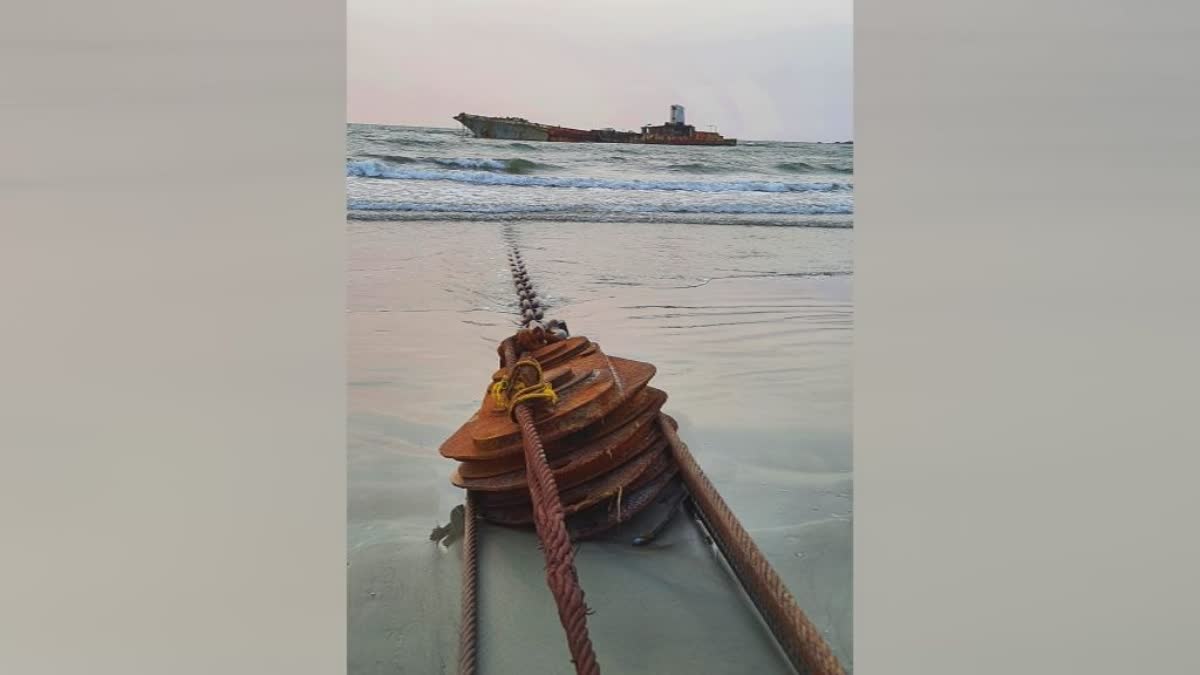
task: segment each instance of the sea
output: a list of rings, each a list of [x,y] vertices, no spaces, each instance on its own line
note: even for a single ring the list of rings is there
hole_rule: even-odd
[[[518,246],[547,313],[617,356],[647,361],[658,368],[652,384],[670,395],[664,409],[678,421],[680,436],[845,666],[852,672],[852,575],[853,489],[850,358],[853,329],[853,146],[744,140],[736,147],[682,147],[518,142],[474,139],[455,129],[349,125],[346,162],[348,269],[348,664],[350,673],[456,673],[460,550],[430,542],[430,533],[464,497],[448,480],[455,464],[437,454],[438,445],[473,414],[498,363],[496,346],[517,327],[517,305],[506,257],[511,242]],[[576,563],[589,608],[588,628],[604,673],[788,673],[789,667],[715,550],[688,518],[679,518],[650,546],[633,548],[628,527],[578,545]],[[480,539],[480,667],[492,673],[568,672],[571,666],[534,534],[485,526]]]
[[[851,227],[853,211],[853,145],[740,140],[736,147],[675,146],[628,144],[545,143],[472,138],[466,130],[363,125],[349,125],[347,149],[347,207],[351,218],[390,220],[436,219],[712,223],[729,223],[792,226]]]

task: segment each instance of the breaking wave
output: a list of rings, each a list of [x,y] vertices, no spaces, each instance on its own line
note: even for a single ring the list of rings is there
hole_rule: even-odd
[[[453,158],[449,159],[432,158],[427,161],[441,166],[466,169],[478,169],[494,171],[501,171],[516,174],[523,174],[541,168],[554,168],[550,165],[542,164],[522,158],[506,159]]]
[[[414,157],[402,155],[365,153],[361,156],[382,160],[390,164],[406,164],[421,163],[430,164],[451,168],[496,171],[519,174],[523,174],[539,169],[545,169],[558,168],[553,165],[540,163],[521,158],[505,159],[459,158]],[[348,162],[353,163],[355,160],[349,158]]]
[[[360,160],[347,163],[347,176],[401,180],[444,180],[485,185],[503,185],[560,188],[581,188],[623,190],[681,191],[702,192],[827,192],[852,190],[851,184],[836,182],[817,182],[795,183],[768,181],[742,181],[720,182],[635,180],[621,180],[575,177],[552,177],[517,175],[479,171],[452,171],[394,167],[375,160]]]

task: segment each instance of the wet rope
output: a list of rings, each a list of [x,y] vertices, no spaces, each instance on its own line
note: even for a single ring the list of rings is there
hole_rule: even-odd
[[[520,403],[515,406],[515,415],[521,431],[536,531],[541,542],[546,565],[546,579],[554,598],[576,671],[580,675],[599,675],[600,670],[594,654],[588,631],[586,618],[588,613],[574,563],[574,551],[565,523],[565,515],[556,482],[548,462],[528,404]],[[508,364],[516,361],[515,347],[510,340],[505,345],[505,359]]]
[[[818,630],[805,615],[784,583],[703,472],[666,417],[660,413],[659,422],[686,485],[722,552],[796,670],[803,675],[844,675],[843,668]]]
[[[553,594],[575,668],[578,675],[599,675],[600,670],[594,653],[587,626],[587,608],[574,563],[574,552],[566,528],[562,506],[540,442],[534,435],[525,444],[526,459],[533,462],[531,493],[533,497],[535,523],[547,564],[546,571],[547,582]],[[534,431],[532,416],[525,404],[517,408],[518,420],[525,434]]]
[[[477,543],[477,518],[474,494],[468,491],[465,500],[462,557],[463,562],[462,571],[461,612],[459,654],[459,675],[475,675],[477,671],[477,653],[478,643],[477,636],[478,614],[477,589],[478,579],[477,562],[478,558]]]

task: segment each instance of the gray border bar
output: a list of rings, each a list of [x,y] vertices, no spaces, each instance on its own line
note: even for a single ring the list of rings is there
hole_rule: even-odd
[[[1197,264],[1197,13],[1196,4],[1105,3],[858,0],[856,4],[856,51],[855,660],[858,673],[1200,673],[1200,653],[1192,643],[1200,566],[1194,484],[1200,469],[1195,386],[1200,377]]]
[[[0,673],[86,673],[331,675],[345,669],[344,274],[344,3],[328,0],[172,3],[129,0],[118,3],[8,3],[0,28],[0,209],[3,221],[1,305],[6,309],[0,387],[0,532],[4,533],[0,610]]]

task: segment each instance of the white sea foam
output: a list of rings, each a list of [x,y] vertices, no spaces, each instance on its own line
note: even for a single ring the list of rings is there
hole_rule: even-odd
[[[509,162],[505,160],[474,158],[451,158],[447,159],[439,158],[433,158],[428,161],[444,166],[471,169],[505,170],[509,168]]]
[[[501,185],[564,188],[659,191],[720,192],[767,192],[776,193],[799,192],[831,192],[852,190],[852,184],[837,182],[808,182],[742,181],[718,182],[639,180],[619,180],[596,178],[515,175],[482,171],[425,169],[392,166],[377,160],[355,160],[347,163],[347,176],[399,180],[450,181],[483,185]]]

